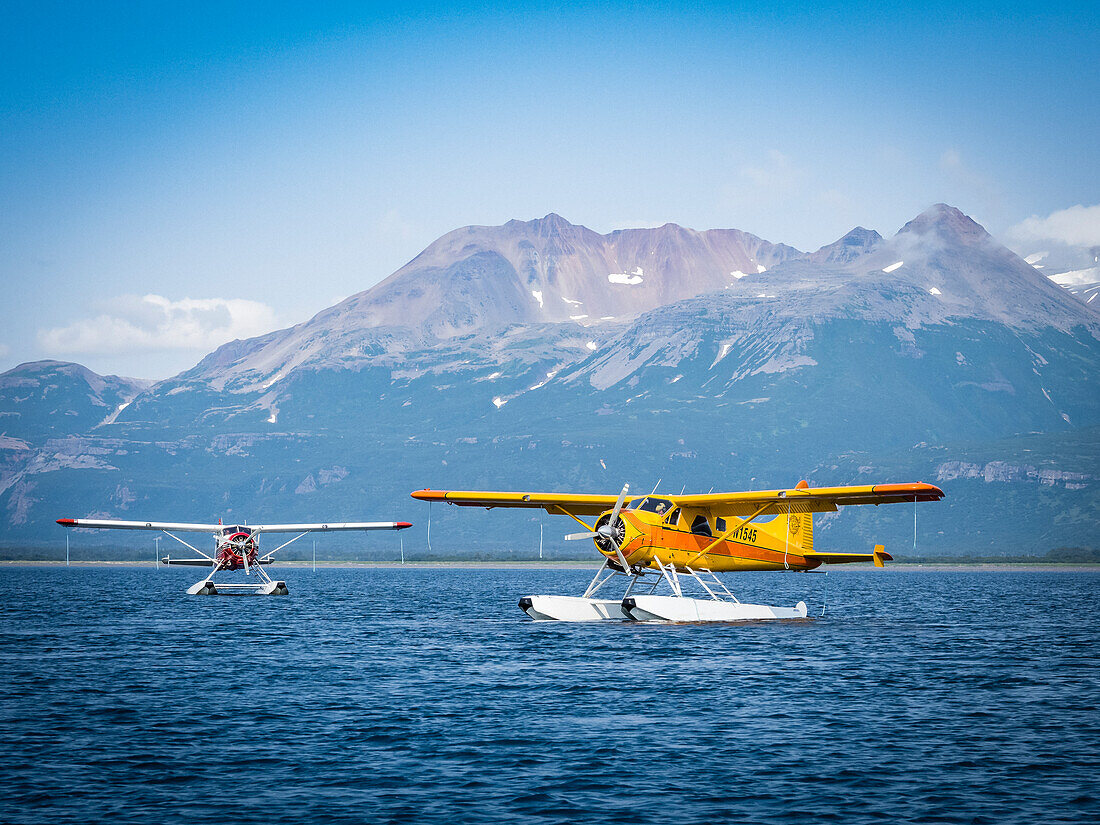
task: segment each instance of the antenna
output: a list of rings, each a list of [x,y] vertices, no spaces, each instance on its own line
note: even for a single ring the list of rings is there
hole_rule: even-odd
[[[663,480],[663,477],[658,479],[658,481],[655,485],[651,493],[651,495],[655,494],[660,484]]]

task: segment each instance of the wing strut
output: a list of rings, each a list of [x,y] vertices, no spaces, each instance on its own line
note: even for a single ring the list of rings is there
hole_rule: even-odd
[[[562,514],[569,516],[586,528],[589,532],[593,532],[594,528],[586,523],[584,520],[566,510],[560,505],[554,505],[555,508]]]
[[[745,520],[740,522],[734,527],[728,530],[690,558],[685,562],[685,566],[690,566],[694,561],[707,553],[739,529],[753,521],[773,505],[769,502],[758,509],[750,516]]]
[[[312,531],[303,532],[274,549],[264,555],[261,560],[270,560],[275,553],[306,535]]]
[[[215,563],[215,559],[204,552],[198,549],[167,530],[163,530],[165,534],[179,542],[201,556],[207,559],[212,563]]]

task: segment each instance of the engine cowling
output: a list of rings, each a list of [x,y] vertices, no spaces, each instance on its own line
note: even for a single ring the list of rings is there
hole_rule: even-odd
[[[217,559],[222,569],[229,570],[244,569],[246,557],[249,566],[257,565],[258,549],[257,542],[251,534],[244,532],[238,532],[227,536],[225,540],[219,547],[217,553]]]

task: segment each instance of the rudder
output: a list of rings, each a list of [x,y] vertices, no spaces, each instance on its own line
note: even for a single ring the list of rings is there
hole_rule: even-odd
[[[813,552],[813,532],[812,513],[787,515],[788,523],[787,527],[790,544],[801,551]],[[806,480],[801,480],[794,489],[808,489],[809,485]]]

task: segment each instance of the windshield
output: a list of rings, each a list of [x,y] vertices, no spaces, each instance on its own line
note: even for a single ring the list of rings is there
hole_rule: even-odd
[[[251,535],[251,529],[243,526],[230,526],[222,528],[222,534],[226,536],[232,535],[238,533],[245,533]]]
[[[633,501],[626,505],[626,509],[653,512],[659,514],[663,514],[672,509],[672,502],[669,500],[652,496]]]

